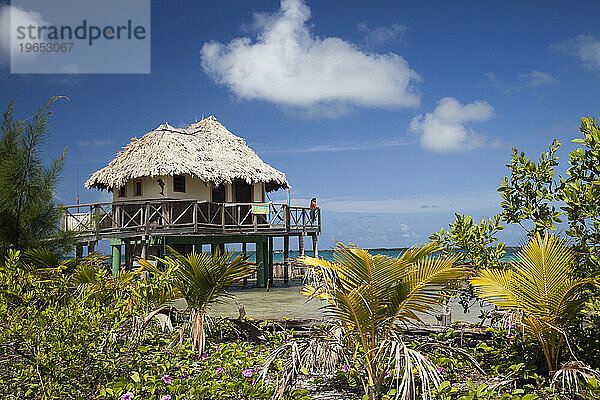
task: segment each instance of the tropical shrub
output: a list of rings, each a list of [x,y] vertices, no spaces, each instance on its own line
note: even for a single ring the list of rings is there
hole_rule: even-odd
[[[114,277],[102,263],[103,258],[95,255],[81,259],[60,260],[44,250],[28,252],[9,251],[5,263],[0,266],[0,361],[4,367],[0,371],[0,398],[118,398],[130,391],[138,398],[160,398],[164,396],[213,399],[228,398],[269,398],[271,387],[256,384],[257,369],[262,360],[263,348],[247,343],[214,344],[200,356],[190,342],[174,349],[168,348],[177,335],[161,331],[149,316],[148,309],[161,304],[185,285],[182,270],[177,276],[173,270],[182,266],[176,263],[162,270],[151,266],[150,270],[122,271]],[[196,288],[204,288],[209,294],[202,298],[208,305],[224,294],[230,279],[243,268],[248,268],[244,259],[226,264],[227,256],[204,258],[206,269],[198,271],[199,265],[192,260],[189,267],[196,266]],[[138,331],[143,320],[143,334]],[[172,288],[165,291],[164,283]],[[215,327],[226,323],[217,321]],[[225,326],[218,334],[227,332]]]
[[[487,267],[496,266],[505,254],[505,243],[498,241],[497,234],[505,228],[500,223],[500,215],[491,218],[487,221],[483,220],[478,224],[474,223],[473,218],[467,215],[455,214],[455,219],[454,223],[450,224],[448,230],[442,229],[429,237],[431,241],[436,243],[445,250],[458,256],[460,261],[474,267]]]
[[[406,398],[414,398],[417,394],[415,370],[421,381],[421,392],[425,397],[429,394],[431,386],[440,383],[436,367],[419,352],[405,345],[402,336],[401,323],[419,319],[419,313],[427,313],[447,298],[444,290],[450,283],[464,277],[468,270],[454,266],[457,257],[446,255],[436,256],[439,246],[432,244],[412,248],[397,258],[371,254],[353,245],[337,244],[334,263],[318,258],[305,257],[303,261],[312,268],[313,280],[302,292],[308,296],[321,298],[327,302],[324,310],[340,324],[326,335],[317,335],[304,343],[293,342],[285,345],[267,359],[266,367],[287,349],[292,353],[292,370],[329,371],[344,364],[357,371],[368,399],[378,399],[382,393],[384,380],[389,377],[397,383],[397,395]],[[289,382],[290,372],[282,379]]]
[[[513,148],[511,161],[507,166],[511,173],[509,177],[504,177],[498,190],[501,194],[503,199],[500,205],[503,209],[502,218],[505,222],[522,226],[527,232],[529,236],[533,236],[537,233],[547,230],[555,230],[555,222],[561,222],[560,218],[561,212],[556,209],[555,200],[560,188],[554,178],[555,168],[558,164],[558,158],[555,154],[561,144],[554,139],[547,152],[542,153],[537,162],[527,158],[523,151]],[[528,221],[531,225],[524,225]]]
[[[119,326],[126,321],[126,316],[116,309],[88,307],[74,302],[64,306],[52,304],[43,309],[39,309],[34,305],[19,308],[17,312],[6,312],[2,309],[2,321],[0,327],[1,358],[11,362],[0,371],[0,393],[2,398],[58,398],[93,397],[98,385],[120,372],[119,363],[126,361],[118,357],[120,344],[110,340],[110,332],[119,332]]]
[[[569,331],[573,336],[572,346],[578,360],[582,361],[594,368],[600,369],[600,352],[597,350],[600,349],[600,299],[596,298],[587,302],[578,315],[570,324]]]
[[[513,269],[498,269],[488,268],[480,270],[476,276],[469,279],[476,294],[501,309],[518,313],[520,325],[530,337],[538,342],[544,354],[549,372],[558,370],[561,347],[568,338],[565,330],[584,304],[586,299],[582,294],[583,289],[595,283],[595,276],[575,277],[572,270],[575,256],[563,239],[546,234],[543,238],[538,234],[517,254]]]
[[[198,362],[194,356],[196,352],[187,345],[174,352],[162,350],[155,351],[152,358],[145,360],[138,356],[128,372],[103,385],[99,391],[98,399],[114,399],[130,393],[132,399],[148,399],[152,400],[165,399],[175,400],[180,399],[268,399],[271,395],[271,387],[257,383],[257,371],[262,360],[262,348],[253,346],[248,343],[231,342],[214,344],[206,347],[206,351]]]
[[[207,321],[207,309],[210,304],[220,301],[224,297],[228,296],[226,289],[238,283],[252,274],[253,270],[252,264],[248,261],[249,257],[242,255],[233,258],[231,253],[191,253],[185,256],[173,251],[171,255],[159,260],[173,275],[173,284],[185,299],[191,311],[190,321],[181,328],[180,338],[184,330],[189,329],[193,347],[197,350],[198,355],[202,355],[205,344],[205,333]],[[148,262],[142,262],[142,265],[148,266]]]
[[[580,132],[583,136],[572,141],[582,146],[570,152],[569,157],[569,167],[566,180],[561,179],[563,187],[559,197],[566,204],[562,208],[567,218],[569,229],[566,233],[576,240],[576,254],[578,262],[577,269],[584,273],[597,270],[599,261],[597,253],[600,245],[600,187],[598,183],[600,179],[600,127],[597,121],[591,117],[581,118]]]
[[[501,215],[497,215],[489,220],[483,220],[478,224],[474,222],[472,217],[467,215],[455,214],[455,221],[449,225],[449,230],[442,229],[429,237],[432,242],[437,244],[446,252],[458,257],[457,262],[467,265],[472,269],[497,266],[499,262],[506,253],[505,248],[505,243],[499,241],[497,235],[505,227],[500,224]],[[466,313],[472,305],[477,303],[471,287],[465,281],[458,292],[458,301]]]

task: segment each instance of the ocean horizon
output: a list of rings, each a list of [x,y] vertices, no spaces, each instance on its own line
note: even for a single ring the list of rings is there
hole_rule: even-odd
[[[406,251],[409,248],[375,248],[371,249],[365,249],[374,255],[377,254],[381,254],[390,257],[397,257]],[[516,247],[507,247],[505,256],[499,261],[504,262],[509,262],[513,261],[515,254],[521,249]],[[335,260],[334,259],[333,255],[335,251],[331,249],[325,249],[318,252],[319,257],[331,261]],[[284,259],[282,250],[275,250],[273,257],[273,263],[282,263]],[[300,256],[300,251],[289,251],[289,259],[294,259]],[[250,255],[250,261],[255,262],[255,251],[248,251],[247,254]],[[305,249],[305,256],[313,256],[313,251],[311,250]],[[125,263],[125,257],[123,253],[121,256],[121,262]],[[234,250],[233,254],[242,254],[239,252]]]

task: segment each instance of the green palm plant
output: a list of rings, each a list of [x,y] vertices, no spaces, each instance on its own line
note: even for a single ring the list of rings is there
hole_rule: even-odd
[[[131,271],[120,270],[115,276],[99,261],[104,261],[108,258],[104,256],[97,257],[95,256],[87,256],[81,260],[71,278],[72,282],[76,285],[81,288],[81,296],[83,300],[100,304],[115,304],[122,300],[129,300],[132,296],[131,289],[136,285],[138,275],[144,271],[141,267]]]
[[[189,323],[183,326],[180,334],[181,338],[185,328],[190,327],[193,350],[197,349],[198,355],[202,354],[205,343],[205,333],[207,322],[207,309],[209,305],[221,301],[230,294],[225,290],[251,275],[254,269],[246,256],[240,255],[234,258],[229,252],[212,254],[204,253],[192,253],[185,255],[172,251],[171,255],[160,260],[167,268],[173,270],[174,284],[186,301],[191,311],[191,317]]]
[[[594,284],[596,276],[577,277],[573,274],[574,254],[563,239],[547,234],[542,238],[538,233],[516,256],[516,261],[512,269],[502,269],[488,268],[480,270],[478,274],[470,279],[476,295],[495,305],[502,310],[516,310],[522,313],[521,324],[526,334],[539,342],[550,371],[557,371],[561,347],[566,337],[565,329],[586,301],[586,297],[582,295],[582,291],[586,286]]]
[[[0,264],[0,275],[15,289],[14,294],[23,299],[27,297],[30,301],[34,298],[48,302],[65,304],[73,296],[79,294],[85,290],[77,291],[78,288],[93,286],[90,280],[85,280],[83,275],[87,270],[87,278],[91,278],[91,270],[97,275],[104,269],[103,263],[108,258],[99,254],[93,254],[80,258],[63,259],[47,248],[21,250],[8,250],[5,264]],[[88,295],[93,290],[87,290]]]
[[[163,267],[165,268],[159,268],[157,263],[152,263],[144,259],[139,259],[138,261],[144,272],[135,286],[131,288],[132,300],[137,310],[144,314],[149,315],[160,311],[165,308],[167,303],[178,298],[183,297],[175,283],[174,272],[178,264],[172,263]]]
[[[360,371],[364,387],[369,399],[376,399],[380,396],[384,380],[388,371],[398,386],[398,394],[405,398],[414,398],[416,394],[414,369],[420,373],[422,396],[430,396],[431,385],[439,384],[439,377],[434,365],[419,352],[408,348],[402,340],[402,323],[419,320],[419,313],[428,313],[448,298],[448,285],[464,277],[469,272],[466,268],[453,266],[458,258],[453,255],[436,255],[440,248],[433,243],[410,249],[397,258],[372,254],[354,245],[338,244],[334,255],[335,261],[331,262],[323,259],[306,257],[302,261],[311,267],[312,283],[304,287],[303,294],[326,300],[325,310],[342,326],[341,341],[348,352],[352,365]]]

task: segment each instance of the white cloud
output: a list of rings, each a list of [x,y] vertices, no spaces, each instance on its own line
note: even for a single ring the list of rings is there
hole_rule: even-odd
[[[528,73],[519,75],[519,77],[525,81],[526,86],[533,89],[551,85],[557,83],[557,80],[551,74],[535,70]]]
[[[569,119],[540,129],[537,133],[541,135],[552,137],[552,138],[563,139],[566,141],[579,134],[579,129],[580,125],[579,121],[575,118],[576,119]]]
[[[481,146],[486,142],[485,138],[464,124],[475,121],[486,121],[494,116],[494,108],[484,100],[477,100],[469,104],[463,105],[453,97],[441,98],[433,112],[415,117],[410,121],[410,130],[419,133],[422,147],[426,150],[442,153],[450,152],[467,151]]]
[[[364,35],[364,41],[368,46],[378,47],[390,41],[402,38],[409,29],[406,25],[396,23],[389,26],[383,26],[371,28],[365,23],[359,23],[357,26],[358,31]]]
[[[400,137],[402,138],[390,139],[377,139],[361,142],[348,142],[332,143],[318,144],[313,146],[292,148],[274,150],[281,153],[305,153],[328,152],[358,151],[375,150],[403,146],[408,145],[411,141],[407,138]]]
[[[484,74],[487,79],[494,89],[503,94],[514,94],[523,92],[525,89],[529,89],[534,92],[545,87],[558,83],[558,80],[548,73],[540,71],[534,70],[530,72],[518,75],[521,83],[512,85],[505,83],[497,74],[490,72]]]
[[[398,227],[400,231],[400,236],[405,239],[408,239],[412,236],[414,236],[410,228],[407,224],[401,223]]]
[[[11,54],[11,33],[10,26],[27,26],[31,25],[38,26],[48,24],[39,13],[27,11],[24,10],[15,6],[6,5],[0,7],[0,65],[9,63]],[[26,42],[31,43],[38,42],[41,40],[37,39],[38,40],[29,40]],[[13,51],[13,56],[17,56],[21,53],[18,51]],[[21,62],[18,57],[14,62]],[[31,60],[31,54],[29,54],[27,59]],[[16,30],[13,30],[13,34],[16,34]],[[19,43],[27,43],[22,40]],[[15,39],[13,43],[17,43]]]
[[[576,37],[560,44],[551,46],[550,48],[576,58],[586,67],[593,70],[600,70],[600,40],[591,35],[580,35]]]
[[[310,17],[310,9],[301,0],[282,0],[280,10],[272,15],[256,14],[254,26],[261,29],[255,40],[245,37],[237,38],[226,44],[216,42],[204,43],[201,52],[202,68],[218,83],[226,86],[240,98],[265,100],[276,104],[306,108],[317,107],[331,107],[344,109],[347,105],[378,107],[406,107],[419,105],[419,96],[413,84],[421,79],[404,58],[394,53],[379,54],[363,52],[356,46],[337,37],[319,38],[311,32],[307,23]]]
[[[494,89],[498,91],[503,94],[511,94],[520,92],[522,88],[516,86],[512,86],[505,84],[503,80],[496,74],[492,72],[488,72],[484,74],[487,79]]]
[[[497,190],[490,191],[443,193],[433,193],[389,199],[374,200],[370,199],[333,198],[318,198],[318,204],[324,211],[346,213],[387,214],[414,214],[454,212],[471,214],[476,211],[490,211],[497,210],[500,198]],[[305,206],[310,203],[310,198],[293,198],[292,205]]]

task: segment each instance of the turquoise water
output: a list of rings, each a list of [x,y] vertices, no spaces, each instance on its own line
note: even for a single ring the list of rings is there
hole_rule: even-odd
[[[252,287],[235,289],[231,290],[232,297],[210,307],[209,314],[213,316],[227,316],[233,318],[238,316],[238,303],[243,304],[248,316],[257,319],[301,319],[305,318],[320,320],[325,318],[323,307],[325,303],[318,299],[310,299],[300,294],[302,286],[298,281],[294,281],[291,286],[287,287],[276,281],[274,286],[269,289]],[[461,321],[474,324],[479,322],[480,311],[490,309],[490,305],[482,307],[476,301],[466,313],[455,298],[451,301],[452,321]],[[373,254],[383,254],[394,258],[406,250],[404,249],[378,249],[369,251]],[[440,314],[442,310],[438,307],[429,315],[418,315],[424,324],[437,324],[434,314]],[[329,260],[333,260],[333,250],[323,250],[319,252],[319,256]],[[509,262],[518,249],[507,249],[507,253],[502,261]],[[274,253],[274,262],[283,262],[283,253]],[[291,251],[289,257],[294,258],[299,256],[298,251]],[[306,251],[306,256],[312,256],[312,251]],[[254,253],[250,252],[251,258],[254,262]]]
[[[391,257],[396,257],[406,251],[406,249],[374,249],[368,251],[372,254],[382,254]],[[518,250],[518,248],[507,248],[505,256],[500,260],[503,262],[510,262]],[[334,250],[319,250],[319,257],[332,261],[333,261]],[[277,263],[284,262],[283,253],[279,251],[273,254],[273,261]],[[289,256],[291,259],[299,257],[300,253],[297,251],[290,251]],[[250,256],[250,261],[255,262],[255,252],[247,252]],[[305,250],[305,256],[313,256],[313,252],[309,250]],[[123,264],[125,261],[124,254],[120,257]]]
[[[372,254],[380,254],[385,255],[391,257],[396,257],[400,255],[406,251],[406,249],[376,249],[368,251]],[[319,250],[319,257],[332,261],[333,261],[334,250]],[[500,260],[503,262],[510,262],[514,255],[519,249],[513,248],[508,248],[506,255]],[[283,262],[283,253],[274,253],[274,262]],[[290,251],[290,258],[295,258],[300,256],[299,252],[295,251]],[[313,256],[313,252],[311,251],[305,250],[305,256]]]
[[[238,314],[237,302],[244,304],[245,309],[249,316],[256,319],[306,318],[319,320],[325,317],[323,309],[321,308],[326,304],[318,299],[309,300],[304,296],[300,294],[301,286],[297,282],[290,287],[286,287],[276,283],[269,291],[263,288],[250,288],[232,291],[233,297],[221,303],[213,305],[209,311],[210,315],[220,315],[235,318]],[[474,303],[466,313],[456,299],[450,301],[453,322],[460,321],[475,324],[479,322],[480,311],[489,310],[491,306],[481,306],[478,302]],[[437,322],[434,315],[442,313],[439,307],[430,314],[418,314],[423,323],[434,326]],[[380,254],[395,257],[403,253],[405,249],[379,249],[368,251],[373,254]],[[502,261],[507,262],[511,261],[518,249],[510,247]],[[333,250],[320,250],[318,256],[333,261]],[[274,253],[274,262],[283,262],[283,253]],[[290,258],[299,257],[299,252],[293,250],[290,254]],[[306,251],[304,255],[313,256],[312,251]],[[250,253],[253,261],[254,261],[254,253]]]
[[[374,249],[368,251],[372,254],[380,254],[385,255],[391,257],[396,257],[406,251],[406,249]],[[319,257],[332,261],[333,261],[334,250],[319,250]],[[514,256],[518,250],[517,248],[508,248],[506,254],[501,260],[503,262],[509,262]],[[273,262],[282,262],[284,261],[282,252],[275,252],[273,258]],[[290,251],[288,256],[292,259],[300,256],[300,253],[297,251]],[[313,252],[305,249],[305,256],[313,256]],[[255,255],[252,251],[251,256],[251,261],[255,261]]]

